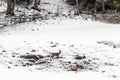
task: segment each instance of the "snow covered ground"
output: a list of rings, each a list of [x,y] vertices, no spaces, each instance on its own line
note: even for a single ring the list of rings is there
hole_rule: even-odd
[[[7,28],[1,30],[0,37],[0,74],[2,79],[6,80],[10,79],[14,80],[19,79],[17,80],[26,79],[30,80],[37,79],[42,79],[46,80],[51,79],[56,80],[89,80],[87,79],[94,80],[119,80],[120,78],[119,72],[120,72],[119,68],[120,68],[120,60],[119,56],[120,50],[119,44],[120,46],[119,39],[119,35],[120,25],[118,24],[107,24],[99,22],[88,20],[84,20],[79,17],[80,18],[73,19],[65,18],[61,17],[63,18],[58,18],[55,20],[48,20],[40,21],[38,20],[34,22],[20,24],[10,27],[5,27]],[[27,58],[25,59],[20,56],[24,56],[26,55],[42,55],[44,58],[31,62]],[[80,71],[76,72],[71,70],[73,69],[76,64],[80,64],[83,65],[84,69]],[[51,56],[50,58],[51,53],[57,52],[61,50],[60,58],[56,59],[51,59]],[[83,56],[85,56],[85,59],[75,59],[76,55]]]
[[[64,17],[54,18],[56,19],[44,20],[38,20],[31,22],[29,22],[18,24],[3,28],[0,28],[0,79],[7,80],[26,80],[24,79],[31,80],[37,80],[41,79],[48,80],[120,80],[120,57],[119,59],[120,53],[120,36],[119,38],[120,30],[120,24],[110,24],[102,23],[98,21],[93,21],[89,19],[87,20],[82,19],[82,17],[78,16],[73,19],[72,19]],[[58,7],[62,8],[60,9],[63,14],[67,14],[67,10],[69,9],[64,10],[65,7],[69,7],[68,5],[62,4],[61,0],[54,1],[56,0],[43,0],[41,9],[45,9],[54,13],[56,13]],[[58,58],[53,58],[51,57],[52,53],[59,53],[60,50],[62,52],[61,53]],[[82,65],[83,69],[79,71],[74,71],[75,66],[77,65]],[[1,4],[4,6],[0,6],[0,12],[5,12],[6,8],[6,3],[5,5]],[[2,16],[4,14],[3,13],[0,14],[1,18],[2,18],[6,15]],[[47,2],[49,3],[47,4],[43,4]],[[44,14],[44,11],[43,13],[40,14]],[[18,14],[17,11],[16,14]],[[31,14],[32,10],[30,13]]]

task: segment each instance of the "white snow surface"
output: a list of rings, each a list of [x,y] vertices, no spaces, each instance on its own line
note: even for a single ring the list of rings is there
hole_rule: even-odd
[[[14,26],[10,26],[0,30],[0,79],[3,80],[41,80],[39,79],[48,80],[120,80],[120,57],[119,59],[120,53],[120,24],[112,24],[102,23],[98,21],[93,21],[89,19],[87,20],[83,20],[82,17],[76,17],[73,19],[68,18],[64,17],[60,17],[55,20],[52,19],[48,20],[38,20],[33,22],[29,22],[15,25]],[[88,70],[88,69],[76,72],[72,71],[66,71],[62,66],[59,59],[53,59],[50,65],[54,66],[52,67],[46,67],[46,63],[45,65],[35,65],[31,66],[23,67],[19,61],[23,60],[18,57],[21,55],[26,55],[26,53],[35,54],[39,54],[44,56],[48,55],[52,52],[59,52],[57,51],[61,50],[61,55],[59,55],[65,58],[62,58],[62,62],[72,61],[71,62],[73,63],[77,61],[73,58],[76,55],[85,55],[88,59],[93,60],[92,64],[87,66],[93,67],[93,70]],[[62,8],[66,6],[66,5],[57,4],[62,1],[60,0],[44,0],[42,3],[45,1],[53,4],[51,9],[51,5],[46,6],[42,6],[46,9],[50,8],[49,10],[55,10],[56,13],[56,6],[64,6],[60,8]],[[1,12],[6,10],[5,6],[7,5],[5,5],[0,7]],[[66,10],[62,9],[64,14],[66,14]],[[31,50],[36,50],[36,52],[31,52]],[[50,46],[55,46],[53,45],[57,45],[57,47],[52,47]],[[102,43],[97,43],[97,41],[99,41]],[[17,56],[15,58],[11,57],[13,56]],[[116,45],[116,48],[114,48],[114,45]],[[44,68],[41,70],[39,69]],[[14,65],[19,65],[17,66]]]
[[[41,21],[37,20],[36,22],[25,23],[3,29],[0,35],[0,49],[2,54],[2,50],[7,50],[7,52],[0,56],[1,58],[1,66],[0,70],[1,78],[5,80],[11,79],[14,80],[28,79],[29,80],[37,79],[52,80],[89,80],[118,80],[120,79],[119,71],[120,65],[119,59],[120,60],[119,56],[120,51],[118,46],[118,48],[114,48],[106,45],[98,44],[97,41],[112,41],[116,44],[119,43],[119,35],[120,25],[118,24],[108,24],[95,21],[88,20],[86,21],[81,19],[81,18],[74,19],[62,18],[64,17],[53,20],[49,20]],[[57,52],[58,50],[62,50],[62,56],[66,57],[67,58],[63,60],[66,61],[72,61],[71,55],[79,54],[81,55],[85,55],[89,58],[96,58],[100,59],[97,62],[99,66],[98,66],[97,70],[90,71],[88,70],[78,72],[66,71],[62,70],[58,68],[60,64],[55,61],[54,60],[53,64],[57,68],[49,68],[42,70],[37,70],[34,68],[40,68],[37,66],[23,68],[21,67],[16,67],[7,63],[7,61],[9,62],[10,61],[14,63],[17,59],[12,59],[11,55],[14,53],[19,53],[19,55],[26,54],[24,53],[31,52],[29,51],[33,49],[37,50],[37,52],[30,54],[37,54],[46,55],[50,53],[48,52]],[[49,47],[52,45],[48,42],[59,43],[58,47],[53,48]],[[109,63],[114,64],[114,66],[106,66],[103,64],[108,62]],[[41,49],[45,49],[47,51],[45,52],[41,51]],[[74,48],[71,48],[70,45],[74,45]],[[10,68],[12,69],[7,69],[8,66],[12,67]],[[67,46],[63,46],[64,43]],[[106,71],[103,74],[102,71]],[[7,57],[3,57],[3,55],[5,56]]]

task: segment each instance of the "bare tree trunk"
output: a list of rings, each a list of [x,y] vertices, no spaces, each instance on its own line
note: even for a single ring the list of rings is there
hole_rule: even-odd
[[[101,0],[102,10],[102,14],[106,13],[105,12],[105,4],[104,0]]]
[[[27,1],[27,5],[30,5],[30,2],[32,1],[28,0]]]
[[[93,15],[96,21],[97,19],[97,0],[95,0],[94,9],[94,15]]]
[[[76,15],[78,15],[82,13],[81,8],[80,10],[80,6],[78,0],[76,0],[76,6],[77,10]]]
[[[38,9],[38,4],[40,0],[35,0],[34,2],[34,6],[32,8],[38,11],[40,11],[39,7]]]
[[[94,11],[95,9],[95,17],[97,13],[97,0],[95,0]]]
[[[38,3],[40,5],[41,0],[39,0]]]
[[[38,8],[38,0],[35,0],[34,5],[35,8]]]
[[[16,2],[16,0],[12,0],[11,11],[12,15],[14,15],[14,11]]]
[[[90,14],[89,8],[90,4],[91,3],[87,2],[87,7],[86,8],[87,14]]]
[[[7,0],[7,11],[6,15],[14,15],[15,3],[16,5],[16,0]]]
[[[9,0],[7,0],[7,11],[6,15],[11,14],[11,1]]]

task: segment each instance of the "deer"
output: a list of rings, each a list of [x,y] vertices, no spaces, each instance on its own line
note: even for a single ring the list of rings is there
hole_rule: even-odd
[[[52,58],[59,58],[60,53],[61,55],[61,50],[58,51],[60,52],[52,52],[51,55]]]
[[[82,70],[84,67],[82,65],[78,65],[78,64],[74,67],[74,71],[77,71],[75,72]]]

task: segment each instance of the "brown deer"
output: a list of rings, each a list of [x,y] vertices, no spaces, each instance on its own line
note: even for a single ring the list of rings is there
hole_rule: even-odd
[[[55,52],[51,53],[51,57],[54,58],[59,58],[60,53],[61,55],[61,50],[58,51],[60,52]]]
[[[84,67],[82,65],[78,65],[78,64],[74,67],[74,71],[77,71],[75,72],[82,70]]]

